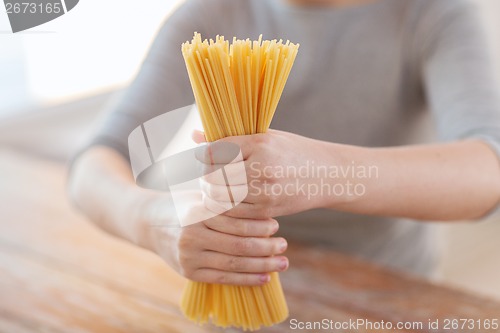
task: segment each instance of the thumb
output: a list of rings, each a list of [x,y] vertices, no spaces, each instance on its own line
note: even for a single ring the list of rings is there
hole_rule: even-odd
[[[207,142],[204,132],[203,132],[199,130],[193,130],[192,135],[192,137],[191,135],[193,141],[198,144],[202,143]]]

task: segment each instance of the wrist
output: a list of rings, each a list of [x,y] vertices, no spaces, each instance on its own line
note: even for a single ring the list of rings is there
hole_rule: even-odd
[[[320,194],[317,198],[318,208],[326,208],[341,209],[359,204],[369,192],[373,179],[378,178],[378,167],[370,163],[369,154],[370,148],[359,147],[333,143],[323,142],[322,153],[323,158],[322,165],[326,166],[319,180]]]
[[[132,242],[141,247],[156,253],[165,247],[165,238],[171,238],[171,232],[178,223],[176,220],[175,208],[173,207],[173,203],[169,194],[157,192],[140,188],[136,188],[130,197],[128,213],[132,221],[132,231],[133,237]]]
[[[149,250],[153,250],[150,232],[151,224],[148,217],[148,214],[153,196],[152,192],[133,185],[124,191],[124,200],[121,201],[121,207],[116,210],[118,213],[118,221],[129,221],[127,230],[125,230],[125,234],[122,236],[134,244]]]
[[[120,195],[119,193],[120,198],[115,199],[115,206],[110,210],[113,214],[112,218],[115,222],[114,223],[117,227],[120,237],[123,238],[132,243],[143,247],[145,227],[145,222],[142,217],[142,212],[145,205],[147,196],[145,194],[143,189],[139,188],[134,184],[128,185],[121,188]]]

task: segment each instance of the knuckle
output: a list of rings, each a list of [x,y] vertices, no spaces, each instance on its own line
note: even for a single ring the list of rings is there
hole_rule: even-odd
[[[245,167],[246,169],[245,175],[249,184],[254,182],[259,181],[262,179],[262,165],[260,162],[256,161],[246,161]]]
[[[252,286],[260,285],[261,284],[258,278],[258,275],[256,274],[246,274],[241,277],[241,280],[243,281],[239,282],[243,285]]]
[[[215,283],[222,284],[226,284],[230,283],[230,279],[228,274],[222,273],[215,277]]]
[[[252,251],[253,245],[251,238],[243,238],[236,241],[235,240],[233,247],[235,254],[247,254]]]
[[[272,217],[273,211],[272,206],[268,205],[263,205],[256,209],[257,215],[258,213],[258,218],[266,219]]]
[[[183,270],[183,274],[182,275],[186,278],[190,280],[196,280],[197,276],[196,278],[195,270],[189,269],[185,270]]]
[[[216,228],[218,224],[217,225],[217,220],[212,217],[205,220],[201,221],[201,225],[202,223],[206,228],[210,229],[214,229]]]
[[[237,272],[242,270],[243,266],[243,261],[241,258],[234,256],[229,259],[228,268],[230,271],[234,271]]]
[[[249,274],[245,274],[241,275],[239,279],[241,280],[237,282],[240,284],[243,285],[249,285],[251,281],[250,276]]]
[[[203,190],[205,194],[211,198],[213,198],[213,193],[214,191],[212,183],[208,182],[205,181],[202,185]]]
[[[211,165],[204,170],[204,174],[203,179],[207,185],[213,184],[217,184],[218,180],[219,180],[218,173],[213,171],[217,171],[216,170],[215,166],[211,166]]]
[[[208,193],[209,197],[216,201],[220,201],[224,199],[219,190],[219,187],[216,185],[210,184],[208,187]]]
[[[279,199],[279,196],[274,192],[272,190],[270,194],[266,196],[266,202],[271,205],[276,205],[278,203]]]
[[[179,251],[186,249],[189,244],[189,241],[186,239],[189,238],[184,235],[182,233],[179,237],[177,244]]]
[[[276,151],[273,146],[272,140],[269,137],[264,146],[261,147],[260,155],[262,159],[262,161],[267,163],[271,163],[276,160]],[[271,164],[265,164],[268,165],[273,165]]]
[[[191,261],[191,257],[184,251],[180,251],[178,255],[178,260],[180,267],[184,270],[185,270],[189,269]]]
[[[187,228],[184,228],[181,232],[179,236],[178,242],[178,246],[180,250],[188,249],[193,244],[192,239],[191,231]]]
[[[266,147],[270,144],[272,139],[271,136],[271,135],[262,134],[258,134],[253,137],[254,141],[255,144],[261,146]]]
[[[213,175],[211,169],[211,167],[205,166],[204,165],[203,174],[203,181],[207,184],[209,184],[213,182]]]
[[[271,169],[266,169],[266,167],[272,165],[270,164],[269,164],[267,160],[262,160],[259,162],[261,167],[260,167],[258,171],[254,171],[253,178],[259,181],[259,185],[263,186],[270,183],[274,177],[273,173]]]
[[[179,273],[186,278],[191,279],[194,277],[195,269],[190,265],[189,264],[189,260],[186,259],[188,258],[184,258],[184,259],[179,261],[180,272]]]
[[[263,272],[267,272],[272,271],[273,267],[273,266],[269,259],[267,258],[261,261],[260,267],[262,271]]]
[[[278,262],[277,264],[276,260],[270,259],[268,259],[265,264],[265,268],[264,266],[265,272],[274,272],[279,271]]]
[[[237,223],[237,232],[242,235],[249,235],[249,234],[251,230],[249,223],[245,222],[247,221],[239,220]]]
[[[279,183],[279,179],[273,174],[268,174],[266,179],[265,180],[266,184],[269,185],[274,185]],[[276,190],[274,191],[270,191],[271,194],[275,192]],[[272,163],[273,162],[268,162],[268,164]]]

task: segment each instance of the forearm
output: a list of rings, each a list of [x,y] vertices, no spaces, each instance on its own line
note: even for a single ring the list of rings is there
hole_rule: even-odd
[[[175,227],[159,227],[178,222],[172,200],[169,194],[142,189],[136,186],[127,163],[121,155],[108,148],[93,148],[76,160],[69,183],[70,194],[75,202],[85,214],[101,228],[116,236],[128,240],[157,254],[172,268],[185,277],[197,281],[210,283],[242,285],[262,285],[270,280],[269,272],[285,271],[288,266],[288,259],[281,255],[288,245],[284,239],[272,236],[278,229],[277,221],[270,219],[256,221],[230,218],[222,215],[215,216],[185,228]],[[193,204],[192,211],[186,215],[198,216],[199,210]]]
[[[500,171],[498,159],[493,151],[484,142],[471,140],[445,144],[441,144],[392,148],[365,148],[346,146],[330,145],[332,155],[340,156],[342,165],[354,167],[371,168],[371,172],[365,177],[352,177],[348,180],[355,184],[361,184],[365,191],[362,195],[349,197],[344,196],[340,198],[326,197],[323,206],[350,212],[362,214],[405,217],[426,220],[460,220],[481,218],[498,204],[500,197]]]
[[[69,191],[72,199],[85,215],[99,227],[116,236],[140,245],[144,245],[144,228],[141,224],[140,218],[142,190],[136,186],[131,173],[129,165],[121,155],[110,148],[100,147],[95,147],[86,152],[75,162],[69,182]]]

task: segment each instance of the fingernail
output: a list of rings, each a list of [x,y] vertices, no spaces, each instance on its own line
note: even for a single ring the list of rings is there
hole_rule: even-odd
[[[287,248],[287,243],[284,239],[280,244],[279,246],[279,250],[280,252],[284,252]]]
[[[279,270],[285,270],[288,266],[288,260],[284,258],[280,259],[280,262],[278,266],[279,268]]]
[[[277,223],[276,222],[272,230],[272,232],[273,234],[277,232],[279,229],[279,224]]]
[[[270,276],[267,274],[262,275],[260,277],[260,281],[264,283],[266,283],[270,281]]]

